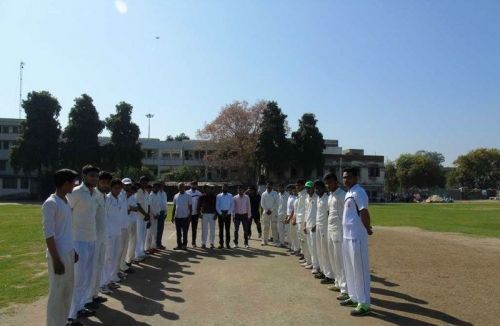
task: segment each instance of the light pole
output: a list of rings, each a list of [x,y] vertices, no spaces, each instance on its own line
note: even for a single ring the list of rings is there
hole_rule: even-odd
[[[22,85],[23,71],[25,63],[22,60],[20,63],[20,82],[19,99],[19,119],[21,119],[22,111]]]
[[[152,117],[153,119],[154,115],[150,113],[148,113],[149,114],[146,114],[147,119],[148,117],[148,139],[150,139],[150,121]]]

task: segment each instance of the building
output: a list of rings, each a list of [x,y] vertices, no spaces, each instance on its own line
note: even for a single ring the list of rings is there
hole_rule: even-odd
[[[21,125],[22,119],[0,118],[0,197],[29,195],[32,184],[32,181],[30,177],[20,173],[16,173],[12,168],[9,158],[11,149],[19,137],[21,130]]]

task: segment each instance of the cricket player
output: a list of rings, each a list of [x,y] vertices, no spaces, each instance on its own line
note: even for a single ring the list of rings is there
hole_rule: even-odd
[[[305,225],[303,231],[306,235],[306,239],[310,253],[312,268],[311,274],[318,274],[320,271],[319,261],[318,258],[316,244],[316,221],[317,205],[318,197],[315,193],[314,184],[311,180],[305,183],[307,194],[305,202]],[[310,269],[310,266],[306,266],[307,269]]]
[[[266,191],[263,192],[261,196],[261,205],[263,212],[264,231],[264,235],[262,241],[262,245],[267,245],[269,240],[274,241],[278,239],[277,230],[277,220],[274,216],[277,214],[278,204],[278,194],[273,189],[273,182],[268,182],[266,186]],[[269,239],[269,230],[271,226],[272,239]]]
[[[296,223],[293,222],[294,216],[294,211],[295,203],[297,199],[297,195],[296,186],[293,184],[290,188],[290,195],[287,202],[287,218],[285,223],[289,226],[288,237],[288,245],[291,255],[296,255],[297,257],[300,253],[300,247],[298,241],[297,234],[297,230]]]
[[[314,276],[318,279],[322,279],[322,284],[334,284],[334,279],[333,272],[330,265],[328,249],[328,193],[326,193],[325,183],[319,180],[314,183],[316,193],[318,197],[317,205],[316,226],[316,248],[321,272]]]
[[[277,219],[278,239],[275,240],[276,244],[277,242],[281,248],[286,248],[285,243],[285,230],[287,215],[287,206],[288,202],[289,194],[285,189],[284,184],[278,184],[278,205],[277,214],[278,218]]]
[[[368,207],[368,197],[365,191],[358,183],[358,170],[351,168],[343,170],[343,181],[348,190],[346,194],[343,215],[343,252],[348,293],[349,299],[340,302],[342,306],[355,306],[356,308],[350,312],[352,316],[362,316],[370,313],[370,277],[368,253],[368,235],[373,234]]]
[[[312,263],[308,245],[306,235],[303,231],[305,227],[305,200],[308,195],[305,186],[305,181],[302,179],[298,179],[296,183],[298,197],[294,207],[294,217],[297,229],[297,236],[299,244],[302,254],[299,258],[299,262],[303,266],[308,269],[312,269]]]

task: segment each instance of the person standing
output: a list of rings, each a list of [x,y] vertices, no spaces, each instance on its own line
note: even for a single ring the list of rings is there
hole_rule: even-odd
[[[72,230],[72,212],[66,196],[73,191],[74,185],[78,175],[75,171],[67,169],[62,169],[54,172],[53,181],[56,188],[55,193],[51,194],[42,205],[43,231],[47,247],[46,255],[48,266],[49,290],[46,312],[46,326],[57,326],[66,325],[71,306],[74,283],[74,265],[78,260],[78,255],[74,249]],[[76,325],[79,323],[75,322],[72,324]]]
[[[204,192],[200,198],[199,198],[197,211],[202,214],[202,248],[206,248],[208,236],[208,233],[210,233],[210,248],[214,250],[215,232],[215,220],[217,219],[216,212],[216,196],[214,193],[214,187],[210,185],[204,185]]]
[[[202,195],[202,194],[198,189],[198,182],[196,181],[192,181],[190,185],[191,185],[191,188],[185,192],[191,197],[192,207],[191,220],[192,240],[192,244],[193,248],[197,248],[197,243],[196,241],[197,237],[197,233],[198,221],[200,217],[200,214],[198,208],[198,203],[199,199]]]
[[[296,224],[297,232],[297,236],[300,248],[303,253],[298,257],[300,258],[299,262],[306,268],[312,268],[312,263],[307,240],[306,234],[304,233],[305,223],[305,202],[308,195],[305,186],[305,182],[302,178],[296,181],[298,196],[294,209],[294,221]]]
[[[288,202],[289,194],[285,189],[283,184],[278,184],[278,196],[277,223],[278,237],[277,242],[281,248],[286,248],[285,243],[285,230],[287,215],[287,206]]]
[[[233,209],[233,197],[227,190],[227,186],[225,183],[222,187],[222,192],[216,196],[216,209],[218,217],[219,231],[219,249],[224,248],[224,230],[226,238],[225,241],[227,249],[230,249],[230,234],[231,216]]]
[[[68,320],[73,321],[78,318],[95,315],[95,311],[85,307],[87,299],[91,296],[92,277],[95,269],[96,223],[96,219],[97,203],[95,189],[98,182],[99,169],[91,165],[87,165],[82,168],[82,184],[74,188],[72,192],[67,195],[68,200],[73,212],[73,219],[72,226],[74,247],[79,256],[79,261],[75,264],[74,271],[74,286],[72,303]]]
[[[306,235],[306,239],[311,257],[311,261],[312,265],[306,266],[307,270],[312,268],[311,274],[317,274],[320,272],[320,268],[317,254],[316,241],[316,223],[317,203],[318,197],[315,193],[314,188],[314,183],[311,181],[307,181],[305,187],[307,192],[307,196],[305,202],[305,226],[303,231]]]
[[[149,207],[148,201],[149,193],[146,192],[146,188],[148,185],[149,179],[145,176],[141,176],[139,181],[136,185],[138,190],[135,195],[139,214],[137,214],[136,228],[137,232],[136,239],[137,237],[135,254],[136,258],[135,262],[142,262],[145,258],[145,247],[144,249],[146,234],[146,225],[150,219],[148,211]]]
[[[232,214],[233,222],[235,227],[234,232],[234,244],[235,248],[238,248],[239,234],[238,236],[240,224],[242,224],[243,228],[244,238],[244,244],[245,248],[249,248],[248,239],[248,228],[249,222],[252,216],[251,213],[250,198],[244,193],[244,189],[241,185],[237,187],[238,194],[233,197],[233,210]]]
[[[261,197],[256,188],[254,185],[252,185],[248,187],[247,192],[246,192],[250,199],[251,208],[252,212],[252,218],[250,221],[248,228],[248,235],[250,240],[252,233],[252,221],[254,221],[256,225],[258,233],[258,238],[262,238],[262,230],[260,218],[261,217],[260,210]]]
[[[99,175],[97,188],[95,188],[97,205],[96,214],[96,241],[95,268],[92,277],[92,287],[93,291],[91,301],[98,304],[108,301],[106,298],[99,296],[99,293],[104,285],[103,280],[103,272],[105,264],[106,246],[107,239],[106,226],[106,195],[110,190],[110,184],[113,176],[108,172],[104,171],[100,171]],[[108,290],[107,293],[111,293]]]
[[[137,221],[139,213],[139,210],[136,196],[135,195],[138,189],[136,185],[133,184],[128,188],[127,193],[128,217],[129,217],[128,236],[129,240],[126,255],[126,264],[129,268],[128,273],[132,272],[131,265],[135,261],[136,257],[135,253],[137,238]]]
[[[261,246],[262,245],[267,245],[269,240],[272,241],[276,240],[278,236],[276,235],[277,231],[277,227],[276,223],[272,223],[273,220],[276,220],[274,216],[277,214],[278,202],[278,197],[277,192],[273,190],[273,186],[272,182],[268,182],[266,186],[266,191],[263,192],[261,198],[261,206],[263,211],[264,227],[264,234]],[[272,234],[273,238],[269,239],[269,235],[270,227],[274,228],[273,229]]]
[[[129,243],[129,233],[130,219],[129,215],[130,209],[128,202],[128,194],[130,193],[132,185],[132,180],[129,178],[122,179],[123,188],[120,194],[120,199],[123,203],[121,206],[122,210],[121,223],[121,229],[120,242],[119,253],[120,269],[118,273],[121,280],[125,279],[127,273],[133,273],[133,270],[129,268],[127,264],[126,259]]]
[[[168,200],[167,195],[164,189],[165,185],[161,182],[159,191],[160,207],[160,212],[157,223],[156,248],[160,249],[165,251],[166,247],[162,245],[162,236],[163,238],[165,220],[167,215],[168,209]]]
[[[176,222],[175,223],[176,229],[177,243],[177,247],[173,250],[187,250],[187,245],[188,241],[187,239],[190,220],[192,213],[192,197],[185,192],[185,183],[179,183],[178,188],[179,192],[174,196],[173,202],[172,223]]]
[[[329,289],[341,293],[336,299],[343,301],[349,299],[347,292],[342,245],[343,238],[342,223],[344,204],[346,192],[339,187],[337,176],[333,173],[329,173],[324,178],[330,193],[328,201],[328,208],[329,212],[328,219],[328,251],[329,261],[335,282]]]
[[[317,203],[316,224],[316,249],[321,272],[314,276],[318,279],[322,279],[321,284],[333,284],[334,282],[333,272],[329,261],[328,250],[328,195],[323,181],[319,180],[314,183],[315,190],[318,197]]]
[[[158,223],[158,219],[160,215],[162,207],[161,206],[161,201],[159,192],[161,184],[159,182],[155,182],[149,195],[149,207],[150,219],[147,225],[145,247],[146,253],[151,254],[155,253],[157,251],[156,246],[156,240]]]
[[[342,306],[352,306],[357,305],[355,309],[351,311],[351,315],[356,316],[362,316],[370,313],[370,276],[368,252],[368,235],[373,235],[368,207],[368,197],[365,191],[357,182],[358,176],[358,170],[351,168],[343,170],[343,181],[348,190],[345,199],[343,215],[343,252],[348,294],[350,298],[340,302]]]
[[[296,223],[293,222],[294,218],[294,211],[295,203],[297,199],[297,194],[296,187],[294,184],[291,188],[291,193],[288,199],[287,204],[287,216],[286,223],[289,227],[288,238],[288,246],[290,250],[290,254],[296,256],[300,255],[300,247],[298,241],[297,234],[297,230]]]
[[[102,289],[104,293],[109,291],[109,289],[120,287],[115,283],[119,281],[118,275],[119,267],[119,256],[121,228],[121,222],[124,202],[120,198],[120,194],[122,190],[122,182],[118,179],[112,179],[110,186],[110,192],[106,196],[106,233],[107,237],[103,283],[105,284]]]

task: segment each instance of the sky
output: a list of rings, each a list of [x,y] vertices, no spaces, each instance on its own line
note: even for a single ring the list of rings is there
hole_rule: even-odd
[[[92,97],[102,119],[115,111],[115,105],[123,100],[134,105],[133,120],[141,127],[141,136],[147,137],[147,113],[152,113],[151,137],[161,138],[183,132],[195,138],[196,131],[215,118],[221,107],[236,100],[252,103],[261,100],[276,100],[286,115],[292,131],[297,128],[300,116],[306,112],[314,113],[325,139],[337,139],[343,148],[364,148],[366,154],[377,154],[393,160],[403,153],[425,150],[443,152],[448,166],[460,155],[478,147],[500,147],[500,0],[410,0],[316,1],[276,0],[197,0],[121,0],[51,1],[0,0],[0,117],[17,117],[19,105],[19,62],[24,60],[23,98],[31,90],[48,90],[58,99],[62,107],[60,121],[63,128],[75,98],[85,92]]]

